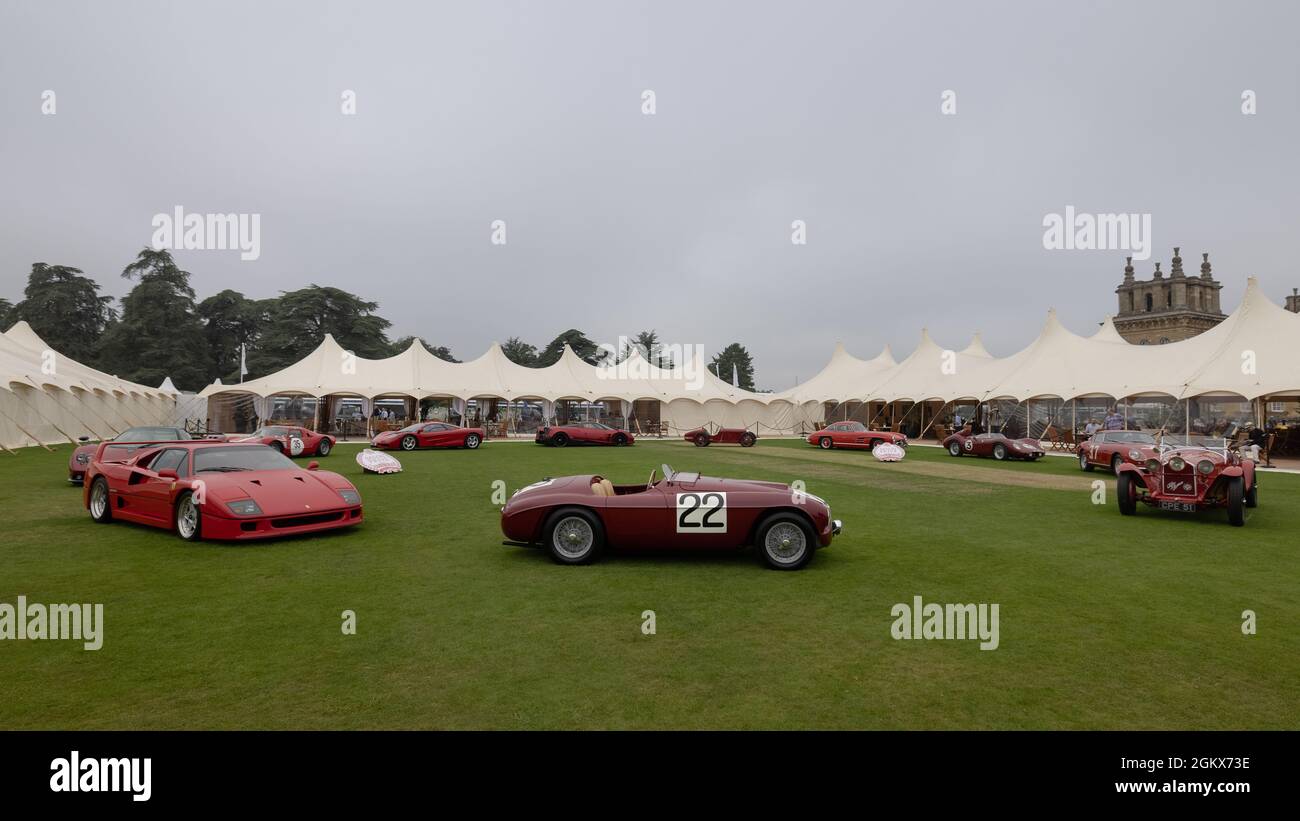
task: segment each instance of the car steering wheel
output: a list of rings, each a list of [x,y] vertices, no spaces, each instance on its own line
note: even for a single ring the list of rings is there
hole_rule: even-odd
[[[649,479],[646,486],[646,490],[651,490],[656,483],[656,479],[658,475],[658,469],[652,469]]]

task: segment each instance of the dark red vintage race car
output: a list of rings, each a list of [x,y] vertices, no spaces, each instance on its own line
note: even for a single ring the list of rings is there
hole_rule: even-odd
[[[191,435],[182,428],[170,427],[147,426],[129,428],[109,441],[125,443],[142,443],[136,447],[145,444],[166,441],[184,441],[192,439]],[[82,485],[86,471],[93,456],[98,448],[98,444],[85,444],[76,447],[70,457],[68,480],[70,484]],[[83,437],[81,441],[86,441],[87,437]]]
[[[1092,471],[1096,467],[1106,468],[1118,474],[1120,464],[1127,463],[1137,465],[1143,464],[1155,454],[1156,440],[1152,434],[1139,431],[1099,431],[1077,446],[1076,452],[1081,470]]]
[[[616,485],[599,475],[579,475],[544,480],[518,490],[502,509],[501,526],[508,544],[545,546],[555,561],[562,564],[585,564],[598,558],[604,548],[643,550],[737,550],[753,544],[769,567],[785,570],[799,569],[809,562],[818,547],[827,547],[842,526],[823,499],[780,483],[703,477],[696,473],[677,473],[664,464],[662,476],[654,470],[645,484]]]
[[[89,466],[83,500],[94,522],[128,521],[176,531],[184,539],[246,540],[327,530],[355,525],[362,521],[361,497],[351,482],[336,473],[317,470],[314,462],[304,470],[272,447],[198,440],[144,445],[101,444]]]
[[[1117,498],[1120,512],[1125,515],[1136,514],[1138,501],[1163,510],[1189,512],[1220,508],[1226,509],[1229,523],[1235,526],[1245,525],[1245,508],[1255,508],[1258,504],[1258,487],[1255,463],[1232,450],[1192,444],[1188,445],[1163,447],[1140,466],[1125,462],[1119,465],[1117,476]]]
[[[682,434],[684,439],[702,447],[712,444],[738,444],[743,447],[752,447],[758,438],[755,433],[743,428],[721,428],[711,433],[705,427],[700,427]]]
[[[953,457],[972,455],[991,458],[1001,461],[1011,459],[1034,461],[1045,455],[1040,443],[1032,438],[1012,439],[996,432],[977,434],[971,434],[959,431],[950,435],[943,440],[942,445]]]
[[[576,422],[561,426],[546,426],[538,429],[535,438],[536,443],[561,447],[573,444],[587,444],[620,446],[633,444],[635,438],[629,432],[613,428],[598,422]]]
[[[294,457],[306,455],[327,456],[336,443],[336,439],[331,435],[314,432],[301,426],[263,426],[249,435],[228,435],[225,441],[246,444],[263,444],[279,450],[286,455]]]
[[[908,443],[904,434],[887,431],[877,431],[868,429],[863,423],[855,421],[843,421],[830,424],[808,436],[808,443],[824,449],[840,448],[872,450],[879,443],[890,443],[906,448]]]
[[[421,448],[459,448],[476,449],[482,444],[486,436],[485,428],[466,428],[442,422],[423,422],[408,426],[400,430],[381,433],[375,436],[372,441],[372,446],[377,449],[400,449],[409,451]]]

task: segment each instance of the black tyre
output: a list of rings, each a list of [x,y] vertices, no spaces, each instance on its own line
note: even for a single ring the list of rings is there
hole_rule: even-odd
[[[822,449],[829,449],[833,448],[833,440],[829,437],[822,437],[819,441],[819,447]]]
[[[318,455],[322,457],[328,456],[332,448],[332,446],[329,439],[322,439],[318,446]]]
[[[90,494],[90,514],[94,522],[104,524],[112,522],[111,499],[107,480],[102,476],[96,478],[92,484]]]
[[[184,541],[196,542],[201,540],[201,516],[198,506],[194,501],[191,491],[183,491],[176,503],[174,519],[176,531]]]
[[[591,563],[599,557],[604,547],[605,536],[600,519],[592,512],[583,508],[563,508],[551,514],[544,528],[544,542],[553,560],[559,564],[572,565]]]
[[[1121,472],[1117,478],[1117,500],[1119,509],[1122,515],[1135,515],[1137,507],[1137,493],[1136,480],[1131,472]]]
[[[401,448],[406,451],[411,451],[415,450],[418,444],[418,441],[416,436],[408,434],[401,441]]]
[[[1242,526],[1245,522],[1245,516],[1244,512],[1245,504],[1244,480],[1240,477],[1234,477],[1228,481],[1227,492],[1227,511],[1229,523],[1234,526]]]
[[[694,438],[694,444],[698,447],[707,447],[710,443],[710,438],[707,433],[699,433]]]
[[[625,434],[620,433],[613,436],[612,441],[613,445],[618,446],[625,446],[628,442],[627,438]]]
[[[1079,465],[1081,470],[1090,472],[1094,470],[1094,466],[1088,460],[1086,453],[1081,452],[1079,455]]]
[[[992,452],[993,458],[998,461],[1004,461],[1008,458],[1008,453],[1005,445],[999,443],[994,445]]]
[[[1258,505],[1258,475],[1256,475],[1249,491],[1245,493],[1244,502],[1245,508],[1256,508]]]
[[[481,443],[481,437],[476,433],[472,433],[467,435],[464,441],[464,447],[468,449],[477,449]]]
[[[753,433],[747,432],[741,435],[741,437],[739,442],[742,447],[752,447],[756,441],[756,437]]]
[[[1111,464],[1112,473],[1118,476],[1120,472],[1120,467],[1123,463],[1123,457],[1117,454],[1112,457]]]
[[[805,566],[812,558],[816,549],[816,536],[806,519],[794,513],[778,513],[770,516],[761,523],[757,531],[755,545],[761,557],[770,568],[778,570],[796,570]]]
[[[950,455],[954,457],[960,457],[962,454],[962,445],[957,441],[955,440],[950,442],[947,448]]]
[[[565,447],[568,443],[568,436],[563,433],[556,433],[551,441],[551,444],[556,447]]]

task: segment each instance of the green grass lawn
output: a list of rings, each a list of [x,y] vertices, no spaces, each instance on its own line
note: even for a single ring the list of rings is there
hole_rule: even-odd
[[[399,454],[406,472],[392,476],[363,475],[346,444],[322,463],[350,477],[363,492],[367,520],[351,532],[249,545],[187,544],[171,533],[123,524],[94,526],[63,475],[69,448],[0,454],[0,503],[6,531],[0,550],[0,601],[103,602],[106,635],[102,650],[88,653],[79,642],[0,641],[0,728],[1300,728],[1300,592],[1300,476],[1264,475],[1260,502],[1244,528],[1231,528],[1222,512],[1191,517],[1143,510],[1130,519],[1117,513],[1110,476],[1081,473],[1071,460],[1050,458],[1036,464],[997,464],[914,446],[903,463],[885,466],[864,453],[819,451],[795,441],[762,441],[754,449],[648,441],[631,448],[555,449],[493,442],[480,450]],[[597,471],[619,482],[641,481],[661,463],[729,477],[804,481],[845,523],[845,533],[800,573],[768,571],[755,556],[611,556],[590,567],[558,567],[541,551],[503,546],[490,483],[504,479],[510,491],[542,477]],[[928,602],[999,603],[1001,648],[984,652],[973,641],[894,641],[890,608],[916,595]],[[1090,480],[1106,478],[1109,505],[1092,505]],[[1258,635],[1242,636],[1241,612],[1258,613]],[[358,634],[342,635],[340,613],[357,611]],[[657,613],[657,635],[641,634],[641,612]]]

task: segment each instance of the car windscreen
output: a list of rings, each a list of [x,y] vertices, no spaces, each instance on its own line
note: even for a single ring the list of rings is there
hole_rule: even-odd
[[[164,441],[187,440],[191,438],[185,431],[176,428],[158,427],[132,427],[115,437],[116,441],[129,442],[155,442]]]
[[[406,433],[414,433],[420,431],[427,423],[422,422],[409,425],[401,429],[397,432]]]
[[[1155,444],[1154,438],[1151,434],[1135,431],[1122,431],[1120,432],[1112,431],[1106,433],[1105,441],[1110,442],[1117,442],[1143,444]]]
[[[278,437],[286,435],[289,431],[287,427],[273,426],[269,426],[259,429],[253,436],[268,437]]]
[[[215,446],[196,449],[194,457],[194,472],[217,471],[217,472],[295,469],[296,465],[288,458],[273,448],[261,445],[234,447]]]

